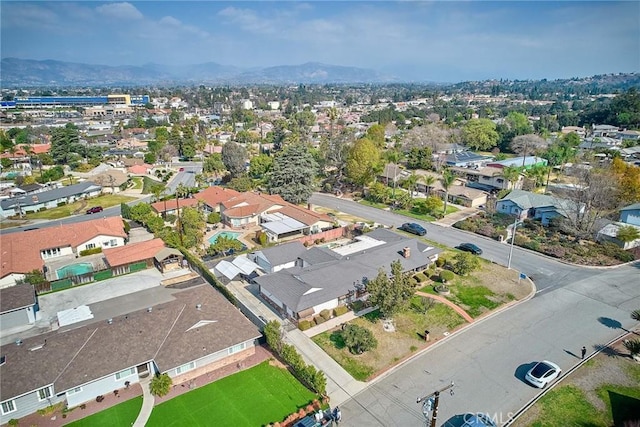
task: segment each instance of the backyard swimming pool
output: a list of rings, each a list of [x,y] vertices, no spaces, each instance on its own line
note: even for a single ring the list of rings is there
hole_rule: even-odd
[[[212,236],[207,241],[211,244],[215,244],[215,243],[219,237],[224,237],[230,239],[236,239],[237,241],[238,237],[243,233],[237,232],[225,231],[221,231]]]
[[[58,279],[62,279],[67,277],[80,275],[88,273],[93,271],[93,265],[90,263],[78,263],[74,264],[71,264],[56,270],[56,272]]]

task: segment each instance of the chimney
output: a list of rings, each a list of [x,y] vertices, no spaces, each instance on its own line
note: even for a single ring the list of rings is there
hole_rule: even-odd
[[[402,252],[402,256],[405,258],[409,258],[410,256],[410,248],[408,247],[404,247]]]

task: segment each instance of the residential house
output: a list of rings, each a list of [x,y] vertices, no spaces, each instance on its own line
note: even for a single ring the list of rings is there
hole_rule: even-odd
[[[0,332],[7,334],[14,330],[28,327],[34,324],[36,320],[37,304],[36,295],[33,285],[29,284],[18,285],[0,289]]]
[[[297,321],[311,318],[326,309],[330,310],[360,298],[366,298],[366,283],[375,278],[382,267],[389,274],[391,262],[400,261],[404,272],[420,271],[436,260],[441,250],[430,246],[420,240],[406,237],[386,229],[377,229],[371,232],[358,237],[347,245],[332,249],[315,247],[299,255],[297,261],[290,256],[289,263],[295,266],[255,278],[261,296],[273,306],[284,317]]]
[[[512,190],[509,194],[496,202],[496,212],[517,216],[518,219],[524,219],[531,218],[540,220],[543,225],[548,225],[551,219],[560,216],[567,217],[577,210],[573,202],[552,196],[539,194],[521,190]]]
[[[617,137],[617,138],[623,141],[632,140],[632,141],[636,141],[640,140],[640,131],[632,130],[625,130],[618,132]]]
[[[572,126],[563,126],[561,129],[561,133],[564,135],[571,133],[576,133],[579,137],[584,138],[586,135],[586,130],[584,127]]]
[[[445,164],[449,166],[472,168],[476,169],[483,166],[493,159],[493,156],[483,155],[469,151],[455,151],[450,154],[446,155]]]
[[[0,217],[7,217],[24,214],[30,212],[36,212],[43,208],[49,209],[57,207],[62,204],[68,204],[83,199],[100,195],[102,191],[102,187],[90,181],[86,181],[81,183],[53,189],[35,194],[30,194],[18,196],[11,198],[0,200]]]
[[[618,222],[613,222],[606,225],[597,232],[597,241],[606,241],[614,243],[624,249],[630,249],[640,246],[640,238],[629,242],[624,242],[617,238],[618,232],[622,227],[628,226],[637,228],[640,233],[640,203],[636,203],[620,209],[620,217]]]
[[[298,241],[294,241],[270,247],[248,254],[248,259],[258,265],[261,269],[267,273],[274,273],[284,269],[294,267],[299,256],[301,256],[306,250],[305,246]]]
[[[114,276],[125,274],[148,268],[155,267],[163,273],[176,269],[181,268],[182,264],[183,256],[181,252],[175,249],[166,247],[162,239],[158,238],[136,243],[132,243],[124,246],[106,249],[103,251],[105,259],[109,268]]]
[[[606,137],[616,138],[618,134],[620,128],[610,125],[604,124],[602,125],[593,125],[592,128],[591,136],[595,138],[599,138]]]
[[[640,203],[636,203],[623,207],[620,211],[620,222],[627,224],[635,225],[640,226]]]
[[[220,204],[225,201],[241,195],[242,194],[235,190],[217,186],[211,186],[194,195],[194,198],[202,202],[202,206],[205,213],[220,212]]]
[[[176,386],[198,376],[227,365],[237,365],[254,353],[257,340],[261,335],[255,326],[216,290],[206,283],[175,292],[171,301],[101,321],[58,330],[1,346],[2,363],[0,367],[0,423],[5,424],[11,419],[20,418],[56,403],[65,402],[68,407],[74,407],[103,395],[139,382],[141,378],[158,373],[168,373]]]
[[[153,169],[153,166],[145,163],[141,163],[143,164],[136,164],[127,168],[127,172],[130,174],[135,175],[146,175],[150,174],[152,169]]]
[[[393,163],[389,163],[385,165],[384,169],[378,177],[379,181],[384,183],[388,186],[393,187],[399,186],[400,182],[404,180],[410,176],[410,172],[403,169],[398,165]]]
[[[151,206],[155,212],[164,217],[167,215],[177,215],[179,209],[184,209],[185,207],[189,207],[193,208],[198,206],[199,200],[195,198],[177,198],[155,202]]]
[[[448,194],[449,202],[466,207],[477,207],[486,204],[488,197],[488,193],[485,191],[462,185],[451,185],[446,192],[441,184],[437,183],[432,191],[432,194],[437,195],[443,199]]]
[[[477,169],[461,168],[453,167],[449,169],[455,174],[466,180],[466,186],[477,189],[489,192],[495,192],[502,189],[521,188],[523,179],[520,175],[517,181],[513,183],[504,178],[503,169],[498,167],[485,167]]]
[[[62,224],[57,226],[3,235],[0,241],[0,288],[16,285],[17,280],[24,278],[26,273],[36,270],[42,271],[48,261],[57,261],[66,257],[72,263],[82,250],[100,247],[104,249],[125,245],[126,236],[121,217],[106,217],[98,219],[72,224]]]
[[[285,205],[276,211],[271,211],[265,212],[260,215],[260,223],[262,230],[266,233],[268,242],[276,242],[287,239],[293,239],[308,235],[317,234],[334,228],[334,220],[329,216],[285,202]]]

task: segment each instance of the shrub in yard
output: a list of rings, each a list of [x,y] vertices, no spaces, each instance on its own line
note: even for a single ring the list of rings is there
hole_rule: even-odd
[[[438,257],[435,263],[437,267],[442,268],[444,265],[446,261],[444,258]]]
[[[426,275],[423,273],[422,272],[415,274],[415,278],[418,283],[426,281],[428,279]]]
[[[331,311],[327,309],[325,309],[320,312],[320,316],[326,321],[328,321],[331,317]]]
[[[216,212],[211,212],[207,217],[206,222],[210,224],[215,224],[220,222],[221,218],[221,217],[220,213]]]
[[[362,301],[358,300],[351,302],[351,305],[354,312],[356,312],[360,311],[364,308],[364,304]]]
[[[93,248],[80,251],[79,254],[81,256],[85,256],[100,253],[102,252],[102,248],[100,247],[95,247],[97,248]]]
[[[500,240],[501,237],[503,241],[507,238],[508,234],[506,230],[504,229],[496,229],[494,233],[490,236],[493,238],[497,240]]]
[[[454,263],[452,267],[453,272],[459,275],[466,275],[480,268],[480,261],[477,256],[466,252],[461,252],[456,254],[454,258]]]
[[[566,255],[566,251],[563,247],[558,245],[554,245],[554,246],[547,247],[544,252],[545,254],[558,258],[562,258]]]
[[[493,225],[489,224],[484,224],[478,228],[477,233],[478,234],[489,237],[493,235],[495,233],[495,229]]]
[[[361,354],[366,351],[373,349],[377,347],[377,341],[373,335],[372,332],[365,328],[354,324],[348,324],[341,333],[342,336],[346,345],[353,354]]]
[[[444,271],[441,271],[439,276],[442,283],[446,283],[454,279],[455,278],[455,274],[451,271],[447,270],[442,270]]]
[[[539,251],[540,249],[540,243],[534,239],[523,244],[523,247],[535,251]]]
[[[349,310],[349,308],[345,306],[339,306],[334,309],[334,315],[337,317],[347,313]]]
[[[302,320],[298,322],[298,328],[303,331],[304,331],[312,327],[313,325],[311,321],[307,320]]]
[[[168,394],[172,385],[172,380],[167,373],[163,373],[165,374],[160,374],[155,376],[151,381],[149,386],[150,388],[150,394],[161,397]]]
[[[327,320],[320,316],[316,316],[315,318],[314,316],[314,322],[317,324],[315,325],[319,325],[325,322]]]
[[[11,419],[8,421],[8,425],[11,426],[15,426],[19,425],[19,420],[17,419]]]

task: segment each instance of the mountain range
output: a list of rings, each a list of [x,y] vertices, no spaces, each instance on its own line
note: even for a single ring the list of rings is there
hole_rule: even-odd
[[[271,67],[246,69],[212,62],[190,65],[173,65],[149,64],[138,66],[116,66],[76,63],[52,60],[32,60],[13,58],[2,58],[0,65],[0,76],[3,87],[64,86],[105,86],[122,85],[127,86],[185,84],[278,84],[371,83],[390,83],[399,81],[394,77],[380,73],[375,70],[310,62],[299,65],[284,65]]]

